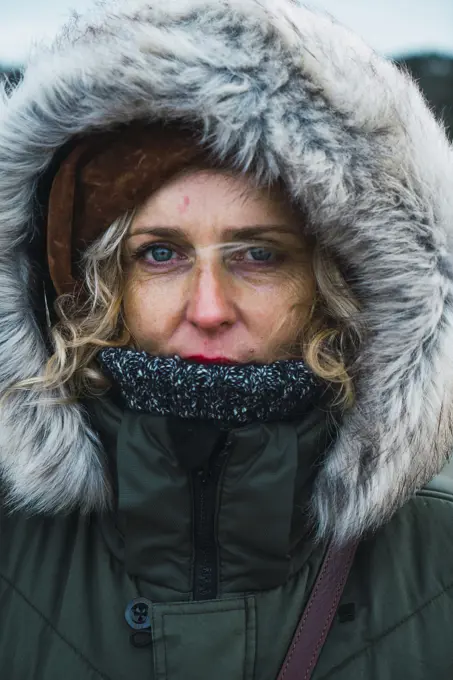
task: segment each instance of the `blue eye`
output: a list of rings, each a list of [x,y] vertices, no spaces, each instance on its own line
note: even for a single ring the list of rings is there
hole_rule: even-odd
[[[182,264],[188,261],[185,253],[180,251],[178,247],[174,246],[170,243],[145,243],[136,250],[133,256],[137,261],[141,261],[145,266],[156,270],[159,268],[164,269],[167,267],[173,268]]]
[[[271,251],[263,247],[256,247],[252,248],[248,251],[252,257],[253,260],[259,262],[268,262],[273,258],[275,254]]]
[[[157,262],[169,262],[172,258],[174,252],[171,248],[161,245],[155,245],[157,246],[152,246],[147,249],[147,253],[151,254],[152,258]]]

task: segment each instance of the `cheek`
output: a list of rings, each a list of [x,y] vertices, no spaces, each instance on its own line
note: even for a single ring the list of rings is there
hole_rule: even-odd
[[[309,272],[303,275],[299,273],[293,276],[276,277],[275,280],[260,284],[255,283],[242,286],[242,294],[241,294],[243,309],[247,309],[249,318],[253,318],[263,329],[267,327],[274,327],[277,322],[283,321],[295,312],[302,323],[308,316],[315,298],[316,288],[314,277]]]
[[[155,281],[143,279],[145,280],[134,280],[126,284],[123,300],[123,311],[125,322],[132,336],[140,347],[145,350],[160,345],[171,331],[178,313],[178,306],[176,301],[181,299],[181,295],[170,289],[175,287]]]
[[[292,277],[285,276],[271,284],[249,287],[242,299],[244,316],[247,320],[249,330],[258,344],[260,354],[264,360],[269,361],[297,356],[301,357],[298,341],[302,329],[307,324],[315,297],[316,287],[314,278],[308,273],[302,277],[299,271],[298,276]]]

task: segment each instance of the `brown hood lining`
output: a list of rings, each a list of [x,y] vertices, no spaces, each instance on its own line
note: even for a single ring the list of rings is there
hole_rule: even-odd
[[[138,206],[173,175],[188,166],[201,161],[208,164],[208,154],[197,142],[194,133],[179,127],[160,124],[145,125],[134,124],[120,130],[98,133],[80,140],[61,164],[54,177],[49,197],[46,237],[48,266],[51,278],[58,294],[71,293],[80,277],[77,264],[83,251],[94,241],[119,217]]]

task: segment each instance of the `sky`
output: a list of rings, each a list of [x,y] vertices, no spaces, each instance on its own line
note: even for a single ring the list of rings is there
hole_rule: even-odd
[[[380,52],[393,56],[424,51],[445,52],[453,56],[453,0],[352,0],[311,0],[310,5],[324,8],[363,37]],[[71,9],[82,11],[92,4],[92,0],[0,0],[0,64],[19,64],[25,59],[32,43],[50,40],[60,26],[69,16]]]

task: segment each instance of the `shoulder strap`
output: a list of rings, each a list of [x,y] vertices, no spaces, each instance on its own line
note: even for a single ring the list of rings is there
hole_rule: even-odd
[[[331,543],[328,548],[309,600],[300,620],[283,665],[278,676],[278,680],[309,680],[316,665],[319,655],[324,644],[331,626],[353,562],[358,543],[358,541],[339,548]]]

